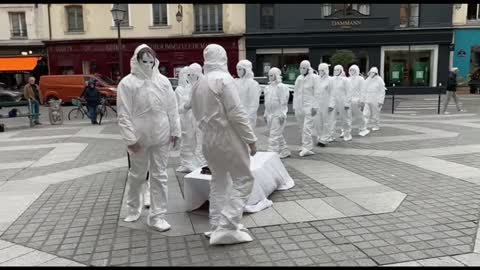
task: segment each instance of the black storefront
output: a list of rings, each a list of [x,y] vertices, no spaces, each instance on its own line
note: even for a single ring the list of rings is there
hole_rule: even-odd
[[[329,10],[333,13],[329,16],[318,15],[314,10],[320,10],[320,15],[325,9],[324,4],[308,4],[300,5],[280,4],[270,5],[270,12],[265,12],[265,4],[247,4],[247,27],[246,42],[247,58],[254,64],[256,76],[263,76],[272,66],[281,67],[285,81],[292,83],[298,74],[298,64],[305,59],[310,60],[315,70],[321,62],[330,63],[330,58],[337,50],[346,49],[353,51],[356,57],[356,63],[364,74],[373,66],[378,67],[388,86],[400,87],[406,93],[423,93],[431,91],[440,84],[445,85],[448,74],[453,31],[451,27],[451,14],[436,15],[431,5],[417,5],[419,15],[416,19],[416,28],[414,24],[401,27],[404,18],[399,15],[400,4],[368,4],[368,15],[361,14],[350,7],[350,14],[341,8],[348,8],[348,4],[332,5]],[[437,5],[437,12],[446,12],[451,5]],[[260,14],[273,14],[269,24],[265,25],[265,17]],[[289,13],[291,20],[281,20],[277,17]]]

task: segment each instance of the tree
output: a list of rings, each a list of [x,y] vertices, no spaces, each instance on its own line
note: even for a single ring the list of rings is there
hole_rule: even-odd
[[[337,50],[333,56],[332,54],[331,61],[331,62],[333,66],[337,65],[341,65],[345,71],[346,72],[347,71],[349,66],[353,64],[357,61],[355,54],[350,50]]]

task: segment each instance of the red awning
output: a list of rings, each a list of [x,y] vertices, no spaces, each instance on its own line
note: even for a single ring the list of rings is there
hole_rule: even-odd
[[[22,71],[32,71],[37,65],[38,60],[42,57],[10,57],[6,58],[0,58],[0,72]]]

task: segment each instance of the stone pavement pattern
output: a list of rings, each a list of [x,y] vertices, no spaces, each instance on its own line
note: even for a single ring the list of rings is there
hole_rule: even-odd
[[[148,229],[143,221],[128,225],[119,219],[123,216],[122,200],[125,188],[126,172],[125,154],[115,123],[107,121],[102,127],[92,127],[85,121],[67,121],[63,127],[42,126],[31,129],[16,128],[0,135],[0,151],[3,157],[0,161],[0,232],[0,265],[210,265],[479,265],[477,232],[480,194],[478,169],[480,164],[473,156],[480,154],[478,139],[480,124],[474,106],[480,99],[464,100],[468,113],[448,116],[422,115],[383,115],[384,128],[365,138],[355,137],[351,143],[336,142],[325,148],[315,148],[318,155],[301,158],[296,153],[284,162],[296,185],[292,190],[272,193],[273,207],[256,214],[245,215],[244,221],[255,238],[254,242],[231,246],[210,246],[201,233],[208,228],[207,212],[201,209],[187,214],[182,208],[182,194],[183,174],[176,174],[173,170],[178,164],[178,153],[174,153],[169,163],[169,221],[174,227],[170,232],[161,233]],[[298,147],[298,133],[293,117],[289,117],[286,139],[293,151]],[[256,132],[259,136],[259,149],[266,149],[266,129],[260,120]],[[68,157],[62,146],[80,149]],[[33,146],[22,150],[17,148],[24,145]]]

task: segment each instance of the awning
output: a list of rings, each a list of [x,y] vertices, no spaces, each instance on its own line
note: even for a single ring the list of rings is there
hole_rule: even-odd
[[[37,65],[38,60],[42,58],[40,57],[8,57],[6,58],[0,58],[0,72],[24,71],[32,71]]]

